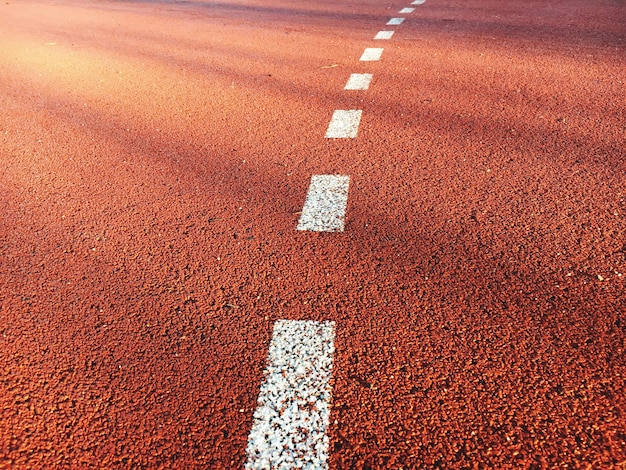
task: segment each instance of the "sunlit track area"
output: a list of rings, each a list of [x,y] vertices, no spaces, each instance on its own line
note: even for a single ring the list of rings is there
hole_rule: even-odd
[[[623,469],[626,465],[626,6],[619,0],[496,1],[492,0],[341,0],[223,0],[10,0],[0,3],[0,469],[151,468],[201,469]]]

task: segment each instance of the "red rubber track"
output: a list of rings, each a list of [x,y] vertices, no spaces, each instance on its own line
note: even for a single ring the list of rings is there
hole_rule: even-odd
[[[496,468],[626,468],[626,173],[626,5],[620,0],[491,1],[427,0],[382,44],[371,39],[408,2],[255,0],[249,1],[6,1],[0,8],[0,468],[242,468],[273,325],[278,318],[336,321],[332,414],[329,432],[331,469]],[[345,233],[312,233],[295,231],[311,175],[337,173],[351,176]],[[329,140],[322,138],[334,109],[364,110],[357,139]],[[348,75],[359,72],[375,75],[368,91],[343,91]],[[358,62],[364,47],[386,47],[380,62]]]

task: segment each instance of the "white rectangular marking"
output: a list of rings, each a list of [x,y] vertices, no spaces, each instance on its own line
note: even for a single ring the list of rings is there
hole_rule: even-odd
[[[401,14],[409,14],[414,12],[415,10],[415,8],[405,7],[406,8],[402,8],[399,12]]]
[[[385,24],[388,25],[401,25],[405,18],[392,18]]]
[[[382,48],[366,48],[363,53],[360,59],[360,61],[376,61],[380,60],[381,57],[384,49]]]
[[[375,35],[374,39],[379,40],[387,40],[391,38],[393,36],[394,32],[395,31],[380,31]]]
[[[313,175],[310,184],[297,227],[298,231],[335,232],[344,232],[344,227],[349,185],[349,176],[339,175]]]
[[[362,110],[335,110],[332,117],[325,135],[326,138],[356,138],[362,113]]]
[[[371,82],[373,75],[371,74],[351,74],[343,90],[367,90]]]
[[[426,0],[416,0],[412,2],[411,5],[420,5],[424,4]]]
[[[246,470],[286,469],[327,469],[329,440],[326,432],[330,416],[332,363],[334,351],[335,322],[278,320],[274,325],[273,335],[269,349],[267,366],[258,399],[258,406],[253,417],[254,421],[248,440]]]

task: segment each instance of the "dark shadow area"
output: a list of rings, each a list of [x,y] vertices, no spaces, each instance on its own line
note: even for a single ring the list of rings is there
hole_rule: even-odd
[[[496,11],[483,1],[475,1],[462,5],[440,3],[420,7],[409,18],[412,24],[417,25],[421,33],[442,33],[463,37],[472,35],[505,41],[547,40],[550,44],[565,47],[626,47],[626,29],[623,25],[624,5],[616,3],[611,7],[615,14],[609,18],[599,16],[593,4],[573,6],[570,2],[532,2],[504,5]],[[270,17],[275,21],[285,20],[292,24],[325,25],[326,19],[336,19],[343,22],[337,26],[344,27],[358,25],[365,28],[364,21],[373,22],[382,20],[391,14],[362,14],[357,11],[328,11],[334,4],[320,4],[320,9],[310,8],[274,7],[262,5],[219,2],[152,0],[138,1],[122,1],[114,3],[170,5],[174,8],[194,10],[217,16],[229,16],[229,12],[241,13],[242,18],[250,18],[250,14]],[[361,3],[354,7],[362,7]]]
[[[133,1],[120,0],[109,2],[110,5],[123,4],[140,6],[157,5],[163,7],[164,12],[199,14],[208,18],[242,20],[251,21],[253,16],[255,21],[269,19],[276,24],[286,23],[298,26],[329,26],[328,21],[337,22],[337,26],[344,26],[352,25],[364,29],[373,22],[379,21],[383,25],[388,15],[372,13],[362,13],[363,9],[380,10],[374,6],[367,6],[360,3],[355,3],[351,5],[331,3],[306,3],[306,8],[290,6],[281,7],[266,5],[260,2],[239,3],[191,1],[146,0]],[[352,10],[346,11],[346,7]]]

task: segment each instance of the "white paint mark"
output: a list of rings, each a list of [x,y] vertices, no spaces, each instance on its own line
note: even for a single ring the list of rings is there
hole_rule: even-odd
[[[349,180],[349,176],[339,175],[313,175],[310,184],[302,212],[296,230],[303,231],[330,232],[340,232],[344,231],[345,216],[348,196]]]
[[[411,5],[420,5],[424,4],[426,0],[416,0],[412,2]]]
[[[395,31],[380,31],[375,35],[374,39],[387,40],[389,39],[393,36],[394,32]]]
[[[373,75],[371,74],[351,74],[344,88],[346,90],[367,90],[371,82]]]
[[[381,57],[384,49],[382,48],[366,48],[363,53],[360,59],[360,61],[376,61],[380,60]]]
[[[388,25],[401,25],[405,18],[392,18],[385,24]]]
[[[405,7],[406,8],[402,8],[399,12],[401,14],[409,14],[414,12],[415,10],[415,8]]]
[[[327,469],[329,440],[326,432],[330,416],[331,388],[330,383],[334,350],[335,322],[278,320],[274,325],[273,335],[270,346],[264,380],[261,386],[253,426],[248,438],[246,470]]]
[[[335,110],[332,117],[325,135],[326,138],[356,138],[362,113],[362,110]]]

